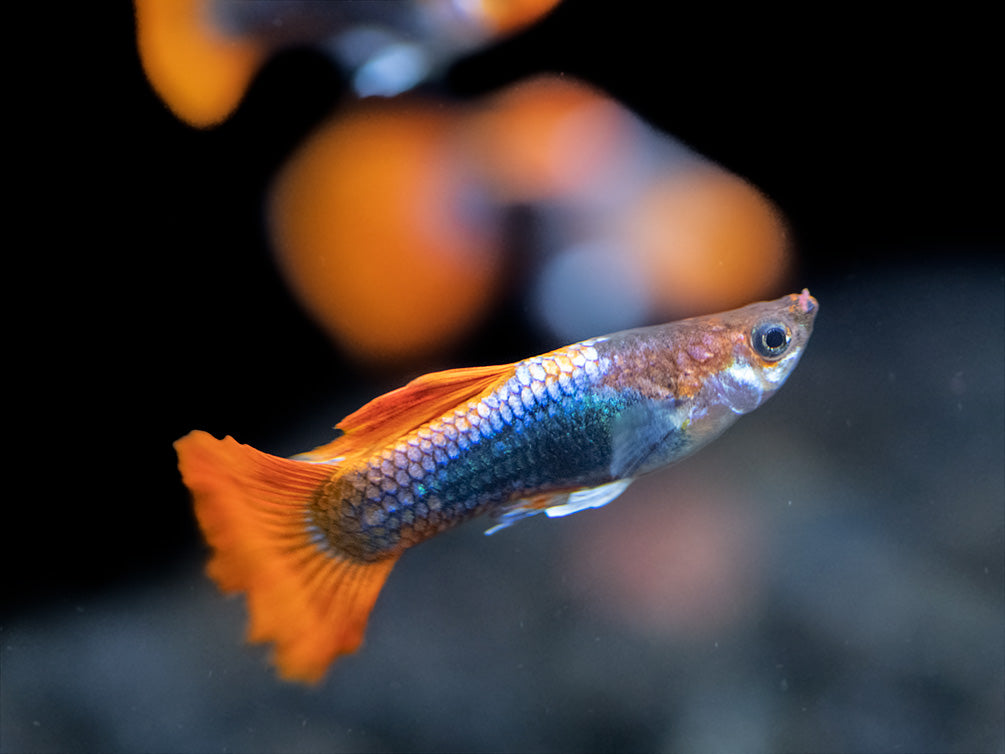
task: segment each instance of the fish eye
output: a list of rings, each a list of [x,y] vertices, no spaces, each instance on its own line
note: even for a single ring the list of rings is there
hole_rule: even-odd
[[[769,321],[757,324],[751,331],[751,344],[754,350],[765,359],[772,360],[779,358],[786,350],[791,340],[791,333],[788,327],[782,323]]]

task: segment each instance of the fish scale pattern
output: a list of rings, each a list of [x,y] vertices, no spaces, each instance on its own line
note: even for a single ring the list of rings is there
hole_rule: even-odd
[[[485,513],[502,513],[512,501],[577,484],[605,481],[611,451],[607,426],[621,398],[611,390],[597,386],[610,361],[594,346],[603,339],[593,339],[518,363],[511,377],[490,393],[427,423],[370,457],[362,467],[346,472],[344,489],[349,491],[339,504],[337,550],[368,562],[393,555],[465,519]]]

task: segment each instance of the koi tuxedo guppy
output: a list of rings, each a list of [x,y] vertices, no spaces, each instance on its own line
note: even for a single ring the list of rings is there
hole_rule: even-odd
[[[490,534],[536,512],[558,517],[611,502],[636,478],[685,457],[717,436],[739,416],[758,407],[783,384],[804,352],[819,307],[806,290],[771,302],[757,303],[732,311],[590,339],[512,364],[451,370],[426,375],[367,404],[336,425],[342,434],[330,443],[289,459],[265,454],[228,437],[220,440],[197,430],[175,442],[182,476],[193,496],[198,521],[214,552],[208,571],[223,591],[247,593],[250,640],[275,642],[275,661],[283,677],[315,683],[337,656],[355,651],[362,641],[368,616],[394,563],[407,548],[480,514],[495,518]]]

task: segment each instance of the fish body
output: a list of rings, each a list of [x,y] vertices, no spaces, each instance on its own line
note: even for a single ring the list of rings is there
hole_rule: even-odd
[[[742,415],[758,407],[783,384],[804,351],[818,307],[815,300],[806,292],[728,312],[591,339],[512,364],[432,373],[374,400],[336,425],[344,433],[330,443],[287,460],[197,431],[176,442],[183,478],[193,493],[198,519],[215,552],[209,572],[224,590],[248,592],[252,640],[276,642],[276,660],[284,676],[316,681],[335,657],[359,647],[368,615],[393,564],[406,549],[468,519],[488,513],[496,522],[489,534],[537,512],[560,516],[609,503],[635,478],[679,460],[709,442]]]

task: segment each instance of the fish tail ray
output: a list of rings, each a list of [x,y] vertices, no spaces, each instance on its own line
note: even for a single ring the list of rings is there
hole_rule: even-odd
[[[333,466],[276,457],[239,443],[229,436],[220,441],[205,432],[195,431],[175,442],[182,477],[193,496],[197,519],[214,552],[207,572],[224,592],[245,592],[250,616],[248,635],[250,642],[275,642],[274,660],[281,674],[288,679],[316,683],[337,656],[355,651],[361,643],[370,612],[396,558],[367,563],[339,553],[320,538],[310,519],[310,505],[319,488],[331,479]]]

